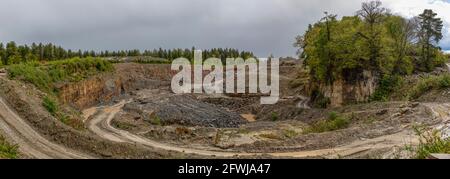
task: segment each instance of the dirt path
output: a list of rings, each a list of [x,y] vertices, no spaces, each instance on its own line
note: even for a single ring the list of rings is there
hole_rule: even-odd
[[[438,124],[434,126],[430,126],[434,129],[438,130],[442,133],[442,137],[445,138],[449,138],[450,136],[450,103],[437,104],[435,103],[428,103],[423,105],[427,106],[429,108],[433,116],[434,117],[439,120],[440,120],[439,124]]]
[[[6,138],[10,139],[19,146],[19,151],[27,157],[33,158],[44,159],[86,159],[91,157],[53,143],[43,137],[37,132],[29,125],[7,105],[0,96],[0,131],[3,131]]]
[[[296,158],[315,157],[333,158],[350,156],[371,150],[386,149],[397,147],[401,147],[416,142],[417,140],[415,136],[412,132],[404,131],[396,134],[384,136],[372,139],[356,141],[350,144],[343,146],[329,149],[306,151],[291,152],[271,153],[244,153],[232,151],[220,151],[219,149],[215,151],[203,149],[186,148],[158,142],[126,131],[117,129],[112,126],[111,122],[115,115],[119,112],[126,102],[122,101],[121,103],[111,106],[97,107],[97,115],[93,116],[93,119],[88,122],[88,127],[91,131],[108,140],[117,142],[138,143],[143,145],[170,151],[174,151],[207,156],[224,157],[235,157],[239,156],[243,157],[247,156],[264,155],[262,154],[269,155],[276,157],[292,157]],[[92,109],[88,109],[88,111],[92,111]]]

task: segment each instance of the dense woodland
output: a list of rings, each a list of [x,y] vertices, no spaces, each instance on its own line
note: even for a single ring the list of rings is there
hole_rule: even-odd
[[[172,60],[181,57],[187,58],[191,60],[193,57],[194,46],[190,49],[169,49],[169,50],[160,48],[158,49],[141,51],[137,49],[133,50],[105,51],[97,52],[92,50],[86,51],[79,50],[77,51],[67,50],[59,46],[54,45],[50,43],[46,44],[39,43],[39,44],[34,43],[30,45],[18,45],[13,41],[5,44],[0,43],[0,57],[1,59],[0,64],[6,65],[17,64],[22,62],[41,61],[51,61],[78,57],[82,58],[89,57],[123,57],[144,56],[148,56]],[[236,49],[226,48],[215,48],[208,50],[203,50],[203,58],[206,59],[212,57],[220,58],[223,59],[232,57],[234,58],[241,57],[245,59],[255,56],[252,52],[240,51]]]
[[[405,75],[415,72],[428,72],[433,70],[437,66],[443,65],[447,59],[438,45],[439,42],[443,37],[442,33],[443,23],[436,13],[431,10],[424,10],[423,14],[418,14],[416,18],[409,19],[390,13],[390,10],[383,7],[381,1],[373,1],[362,4],[362,8],[353,16],[347,16],[340,19],[336,15],[325,12],[324,17],[314,24],[310,25],[305,34],[297,37],[297,41],[294,45],[299,48],[299,55],[305,59],[305,64],[309,67],[310,75],[314,81],[331,84],[336,80],[359,74],[364,70],[373,71],[381,77],[391,77]]]

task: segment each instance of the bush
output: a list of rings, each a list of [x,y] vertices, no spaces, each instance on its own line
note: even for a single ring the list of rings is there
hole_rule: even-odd
[[[325,96],[325,95],[317,90],[314,90],[311,96],[311,97],[314,107],[319,108],[327,108],[331,103],[331,102],[330,98],[326,97]]]
[[[277,112],[272,112],[271,115],[271,120],[273,121],[277,121],[279,118],[279,116]]]
[[[12,145],[7,142],[1,135],[0,138],[0,159],[14,159],[18,158],[18,146],[16,145]]]
[[[423,95],[425,93],[431,90],[436,89],[440,89],[449,88],[450,86],[450,74],[443,74],[445,75],[436,76],[432,76],[420,79],[420,81],[414,86],[413,86],[408,94],[410,99],[416,99]]]
[[[333,131],[341,129],[346,128],[350,125],[350,120],[337,114],[336,112],[331,112],[326,120],[324,120],[317,122],[304,130],[304,132],[305,134],[310,133],[321,133],[329,131]]]
[[[390,75],[385,75],[380,81],[379,86],[374,93],[370,98],[370,101],[387,101],[392,93],[397,89],[400,87],[403,82],[403,78],[397,75],[392,76]]]
[[[44,97],[43,102],[42,106],[43,105],[46,108],[48,112],[54,116],[55,116],[58,110],[58,109],[57,105],[55,101],[48,97]]]

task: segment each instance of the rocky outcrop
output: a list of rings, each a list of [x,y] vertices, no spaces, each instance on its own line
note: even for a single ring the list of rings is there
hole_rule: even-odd
[[[94,77],[80,82],[74,83],[70,83],[62,85],[58,87],[60,101],[73,106],[79,109],[88,107],[104,102],[112,100],[114,96],[119,96],[125,92],[123,80],[119,78],[109,77],[105,75]]]
[[[74,83],[68,83],[60,84],[57,88],[59,96],[61,102],[72,105],[74,107],[81,109],[87,108],[98,104],[108,102],[121,95],[134,91],[144,89],[154,89],[170,85],[171,73],[169,66],[161,65],[158,66],[147,64],[122,63],[124,64],[116,64],[114,72],[107,74],[98,75],[82,81]]]

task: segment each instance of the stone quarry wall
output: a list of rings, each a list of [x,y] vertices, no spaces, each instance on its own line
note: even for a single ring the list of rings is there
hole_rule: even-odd
[[[101,76],[94,77],[80,82],[74,83],[65,84],[59,87],[59,95],[60,101],[73,106],[80,109],[89,107],[100,103],[109,101],[113,99],[113,97],[118,96],[121,94],[125,93],[123,80],[119,78],[111,77],[105,75]]]
[[[144,89],[152,89],[170,85],[170,81],[172,74],[170,66],[145,64],[124,63],[120,64],[115,64],[115,71],[113,72],[96,76],[90,78],[79,82],[73,83],[59,84],[58,91],[60,101],[66,104],[69,104],[79,109],[83,109],[102,103],[111,101],[116,97],[134,91]]]

